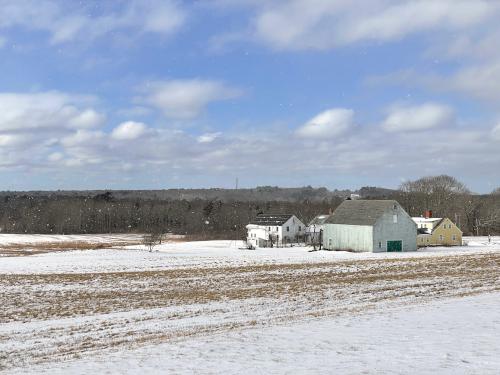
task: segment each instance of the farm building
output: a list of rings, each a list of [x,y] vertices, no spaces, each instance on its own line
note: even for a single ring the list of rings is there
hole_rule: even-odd
[[[413,220],[395,200],[345,200],[325,222],[323,236],[323,248],[331,250],[342,250],[364,252],[376,252],[417,251],[416,239],[417,233],[417,226]]]
[[[324,227],[325,222],[328,218],[330,214],[323,214],[317,216],[311,220],[306,228],[305,233],[305,239],[306,243],[310,244],[314,244],[314,243],[318,244],[322,242],[322,235]]]
[[[253,221],[246,226],[247,230],[247,243],[254,247],[266,247],[281,246],[295,242],[302,241],[305,233],[305,226],[295,215],[289,214],[259,214]]]
[[[413,217],[414,222],[417,224],[418,235],[417,233],[417,244],[419,247],[428,246],[436,246],[440,245],[447,246],[458,246],[462,244],[462,231],[448,218],[436,218],[432,217],[432,211],[426,211],[423,217]]]

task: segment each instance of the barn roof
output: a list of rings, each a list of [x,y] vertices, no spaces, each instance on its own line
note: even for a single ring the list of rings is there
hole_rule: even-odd
[[[320,225],[324,224],[329,217],[331,215],[326,214],[322,214],[317,216],[310,221],[309,226],[314,225]]]
[[[267,226],[281,226],[293,216],[292,214],[259,214],[255,219],[250,222],[250,224]]]
[[[399,206],[395,200],[347,200],[342,203],[326,221],[326,223],[335,224],[362,225],[366,225],[370,226],[374,225],[381,215],[387,210],[392,210],[395,204]]]

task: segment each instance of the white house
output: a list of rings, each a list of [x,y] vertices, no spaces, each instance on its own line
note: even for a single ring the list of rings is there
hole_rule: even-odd
[[[255,219],[246,226],[247,230],[247,243],[254,247],[265,247],[282,246],[290,243],[302,241],[305,231],[305,226],[295,215],[287,214],[259,214]]]

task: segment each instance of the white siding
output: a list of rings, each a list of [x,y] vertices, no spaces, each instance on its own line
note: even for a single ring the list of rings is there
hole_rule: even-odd
[[[278,245],[281,246],[286,239],[286,243],[295,242],[296,238],[304,235],[305,231],[305,226],[297,217],[293,216],[281,226],[267,226],[251,224],[247,225],[247,242],[256,247],[261,246],[262,241],[258,240],[268,241],[270,235],[274,236],[278,236]]]
[[[371,226],[350,225],[342,224],[324,224],[323,248],[330,250],[343,250],[363,252],[369,252],[373,251],[373,231]]]

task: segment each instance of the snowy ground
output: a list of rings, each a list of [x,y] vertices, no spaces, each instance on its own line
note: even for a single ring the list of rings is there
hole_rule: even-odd
[[[251,250],[242,250],[243,245],[242,241],[207,241],[185,242],[168,242],[156,247],[154,252],[150,253],[141,245],[125,245],[130,241],[138,240],[138,235],[114,235],[115,246],[111,249],[57,251],[31,255],[22,259],[10,256],[0,258],[0,274],[13,273],[76,273],[99,272],[148,271],[164,270],[180,268],[248,266],[248,265],[321,263],[326,262],[361,260],[399,259],[453,255],[482,254],[500,252],[500,237],[494,237],[489,244],[487,237],[465,238],[469,246],[451,247],[439,247],[421,248],[417,252],[401,253],[358,253],[321,251],[311,252],[311,247],[274,248]],[[87,236],[47,236],[39,235],[32,238],[28,235],[0,235],[0,249],[3,244],[24,243],[34,246],[39,243],[58,241],[62,243],[70,243],[69,237],[74,241],[92,240]],[[106,243],[110,241],[110,235],[100,235],[94,240]],[[119,241],[124,243],[121,247]]]
[[[82,365],[81,373],[110,371],[114,373],[151,371],[213,373],[219,369],[231,372],[293,372],[294,367],[305,372],[315,369],[325,373],[330,368],[337,368],[343,372],[387,373],[389,369],[413,363],[420,374],[439,368],[439,373],[459,369],[464,373],[487,373],[498,364],[492,357],[498,350],[498,342],[488,337],[488,331],[498,336],[498,315],[500,284],[500,237],[488,242],[488,238],[467,238],[468,246],[453,248],[429,248],[410,253],[359,254],[323,251],[310,252],[308,248],[241,250],[239,243],[228,241],[189,242],[170,242],[158,247],[159,251],[150,253],[138,245],[123,245],[112,249],[61,251],[25,256],[0,257],[0,371],[21,373],[32,372],[77,372]],[[458,324],[465,326],[465,332],[478,332],[478,336],[465,343],[451,338],[459,335]],[[19,243],[20,239],[2,235],[0,243]],[[404,331],[409,319],[416,320],[418,329]],[[66,236],[57,236],[48,242],[68,243]],[[440,362],[438,368],[422,361],[423,357]],[[37,246],[36,239],[22,238],[30,246]],[[444,348],[432,355],[441,341]],[[357,352],[364,360],[352,360]],[[464,355],[459,356],[460,345],[465,348]],[[120,367],[121,356],[128,367]],[[442,307],[447,314],[438,315]],[[286,333],[292,330],[294,339]]]
[[[79,374],[104,373],[108,374],[141,373],[235,374],[254,373],[270,374],[275,373],[370,374],[483,374],[498,374],[500,369],[500,293],[496,293],[428,303],[419,306],[379,309],[362,315],[331,317],[263,328],[239,329],[221,334],[208,335],[137,349],[97,355],[90,358],[23,369],[18,373],[65,374]]]

